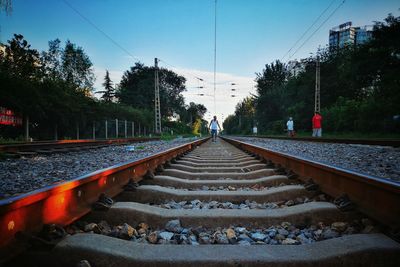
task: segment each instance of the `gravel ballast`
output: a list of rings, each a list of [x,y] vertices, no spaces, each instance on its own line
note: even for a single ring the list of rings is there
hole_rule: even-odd
[[[400,148],[384,146],[377,146],[350,144],[328,143],[288,140],[281,140],[264,138],[246,137],[232,137],[235,139],[278,152],[300,157],[349,170],[377,177],[400,181]]]
[[[54,184],[70,180],[88,173],[115,165],[120,163],[137,160],[168,149],[193,141],[193,139],[183,139],[181,138],[170,141],[153,141],[138,143],[133,143],[128,146],[124,145],[115,145],[99,148],[81,151],[65,153],[57,153],[49,155],[39,155],[32,157],[23,157],[15,159],[6,159],[0,162],[0,199],[9,197],[28,192]],[[129,151],[128,147],[136,147],[133,151]]]

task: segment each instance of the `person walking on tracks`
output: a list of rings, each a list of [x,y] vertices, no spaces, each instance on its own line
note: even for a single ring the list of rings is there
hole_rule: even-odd
[[[287,122],[287,126],[288,136],[290,137],[294,137],[295,133],[294,135],[294,123],[292,117],[289,117],[289,120]]]
[[[312,136],[315,137],[321,137],[322,135],[322,117],[319,112],[315,112],[315,113],[312,119],[312,123],[313,131]]]
[[[221,128],[218,121],[216,116],[214,116],[209,125],[209,127],[211,131],[212,138],[213,140],[211,141],[216,142],[217,135],[218,129],[218,127],[221,131]]]

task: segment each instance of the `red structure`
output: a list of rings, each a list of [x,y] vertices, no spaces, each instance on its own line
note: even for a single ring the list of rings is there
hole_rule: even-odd
[[[21,117],[16,115],[12,110],[4,108],[5,107],[0,107],[0,125],[6,125],[17,126],[21,126],[22,124],[22,119]]]

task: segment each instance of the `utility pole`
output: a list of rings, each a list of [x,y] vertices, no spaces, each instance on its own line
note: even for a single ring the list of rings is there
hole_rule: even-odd
[[[317,56],[316,67],[316,74],[315,91],[315,103],[314,112],[320,112],[320,61],[319,56]]]
[[[157,134],[161,134],[161,117],[160,104],[159,85],[158,66],[158,60],[159,59],[155,58],[155,102],[155,133]]]

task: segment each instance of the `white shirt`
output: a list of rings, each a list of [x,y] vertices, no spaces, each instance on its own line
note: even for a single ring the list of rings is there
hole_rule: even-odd
[[[289,131],[293,131],[294,127],[294,123],[293,120],[289,120],[287,123],[287,128]]]
[[[211,130],[218,130],[218,124],[217,120],[212,120],[211,123]]]

